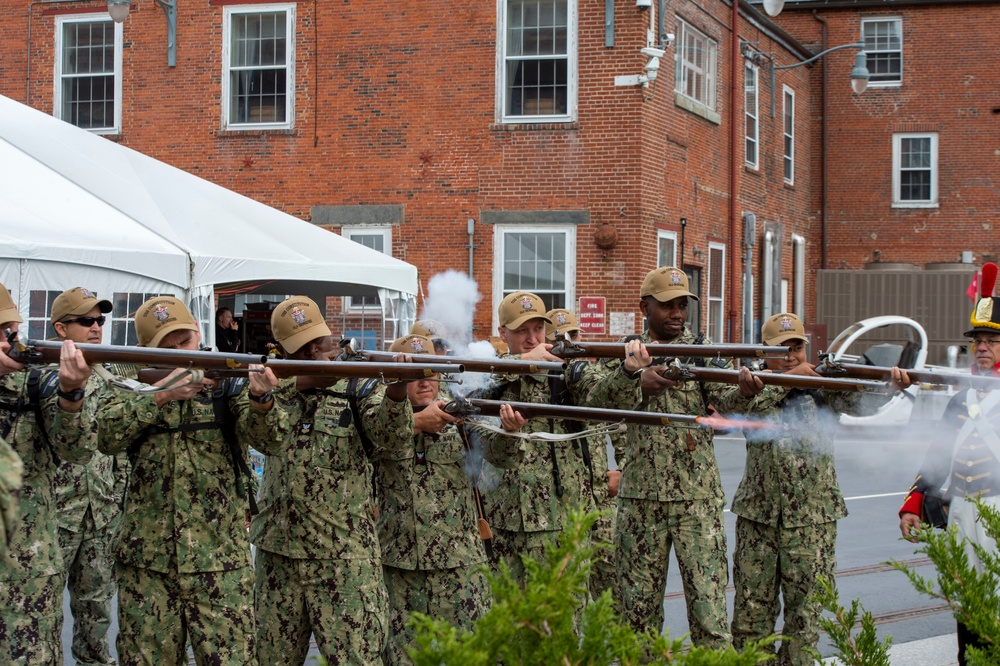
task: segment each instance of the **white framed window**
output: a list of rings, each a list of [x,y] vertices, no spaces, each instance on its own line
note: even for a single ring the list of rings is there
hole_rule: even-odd
[[[861,19],[861,35],[867,57],[867,67],[870,73],[869,86],[897,86],[902,84],[902,18],[880,18],[876,19]]]
[[[55,24],[55,82],[53,91],[55,116],[78,127],[102,134],[115,134],[121,131],[123,25],[114,23],[106,12],[92,14],[57,17]]]
[[[657,241],[658,245],[657,252],[657,267],[673,266],[677,267],[677,236],[676,232],[663,230],[657,230]]]
[[[525,290],[540,296],[548,308],[576,308],[575,285],[576,225],[496,225],[494,232],[494,256],[493,303],[499,303],[504,296],[519,290]],[[499,325],[494,308],[494,328]]]
[[[361,226],[357,227],[342,227],[342,236],[353,241],[387,255],[392,255],[392,227],[368,227]],[[345,299],[346,306],[349,311],[353,310],[358,311],[368,309],[380,309],[379,297],[375,295],[367,295],[365,296],[350,296]]]
[[[501,122],[556,122],[574,120],[576,111],[577,69],[576,43],[577,0],[498,0],[498,45],[501,51],[497,86]]]
[[[893,137],[893,207],[938,207],[938,133],[895,133]]]
[[[717,42],[678,18],[678,30],[676,54],[675,91],[680,94],[714,111],[716,106],[717,53],[718,47]]]
[[[759,161],[758,153],[759,149],[759,69],[750,60],[745,60],[744,80],[745,98],[744,108],[745,112],[745,165],[757,169]]]
[[[224,129],[283,129],[292,127],[294,117],[295,29],[295,3],[280,4],[224,6],[222,57],[223,65],[222,88],[222,120]]]
[[[707,337],[714,342],[723,342],[725,328],[724,305],[725,281],[725,264],[726,246],[721,243],[710,242],[708,252],[708,282],[707,286],[708,300],[706,311],[706,322],[705,326]]]
[[[787,86],[783,86],[783,152],[784,182],[790,185],[794,185],[795,136],[795,92]]]

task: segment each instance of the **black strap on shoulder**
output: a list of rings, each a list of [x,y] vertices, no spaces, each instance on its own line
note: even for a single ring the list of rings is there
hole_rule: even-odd
[[[374,446],[372,442],[365,431],[360,413],[359,403],[359,399],[364,398],[371,394],[377,385],[377,380],[371,379],[367,381],[359,387],[359,378],[354,377],[349,379],[347,389],[346,395],[349,407],[356,430],[360,438],[366,457],[371,458],[374,452]]]
[[[212,397],[215,422],[228,446],[232,463],[235,483],[238,496],[242,498],[248,495],[243,478],[253,479],[254,475],[242,454],[236,431],[236,424],[229,406],[229,399],[239,394],[243,387],[242,378],[228,378],[223,380],[213,392]],[[249,500],[251,517],[257,515],[259,511],[254,494],[249,492]]]
[[[549,378],[550,394],[550,403],[554,405],[563,405],[572,406],[574,402],[565,375],[550,374]],[[593,470],[592,459],[589,447],[589,438],[583,437],[573,440],[575,447],[579,441],[583,460],[593,479]],[[575,383],[581,380],[584,371],[590,362],[578,360],[572,363],[567,372],[571,383]],[[565,419],[563,421],[565,429],[569,432],[576,433],[582,432],[585,428],[585,424],[581,421]]]
[[[466,449],[468,463],[470,467],[470,480],[476,505],[477,517],[477,527],[489,561],[495,561],[495,557],[492,542],[493,535],[486,517],[481,493],[478,487],[478,481],[483,468],[483,457],[474,455],[465,423],[459,423],[457,427]],[[477,457],[480,462],[477,466]]]
[[[37,429],[44,443],[48,446],[57,465],[61,464],[60,459],[53,447],[45,426],[41,402],[55,392],[59,381],[58,372],[53,371],[48,373],[43,380],[41,368],[31,368],[26,382],[28,401],[27,405],[34,413]]]

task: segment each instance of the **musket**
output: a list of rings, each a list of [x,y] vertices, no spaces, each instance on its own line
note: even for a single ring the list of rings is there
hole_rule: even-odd
[[[205,370],[227,370],[246,369],[252,364],[264,364],[268,358],[264,355],[242,354],[195,350],[184,350],[81,343],[76,343],[76,347],[81,351],[86,362],[91,365],[100,364],[123,364],[139,366],[166,368],[193,368]],[[7,336],[11,346],[8,356],[19,363],[31,365],[58,363],[62,341],[34,340],[20,340],[14,332]]]
[[[574,406],[543,403],[510,402],[472,398],[459,398],[445,405],[444,411],[456,417],[481,416],[499,416],[501,405],[507,404],[526,418],[550,418],[657,426],[683,424],[689,427],[712,429],[710,417],[688,415]]]
[[[657,358],[685,358],[694,357],[735,358],[760,358],[785,356],[791,349],[786,346],[727,344],[702,345],[695,344],[646,343],[646,349],[651,356]],[[570,340],[557,331],[555,345],[549,350],[551,354],[564,358],[593,357],[591,358],[626,358],[625,342],[580,342]]]
[[[545,374],[551,371],[562,373],[566,368],[566,363],[537,361],[524,361],[516,359],[484,358],[474,358],[427,354],[406,354],[416,363],[443,364],[463,366],[462,370],[451,369],[450,373],[471,372],[498,374]],[[392,360],[395,353],[358,349],[353,339],[344,339],[340,344],[342,349],[341,358],[350,361],[387,362]]]
[[[918,384],[961,386],[983,390],[1000,389],[1000,378],[996,377],[931,370],[927,369],[921,370],[903,369],[911,381]],[[821,355],[821,361],[815,368],[817,372],[830,377],[844,377],[890,381],[892,367],[866,365],[862,364],[839,363]]]
[[[452,373],[460,373],[465,370],[461,364],[429,363],[405,363],[389,362],[385,363],[338,361],[325,361],[274,359],[267,362],[266,366],[274,371],[278,377],[299,376],[324,376],[340,378],[376,378],[386,381],[408,381],[432,378],[436,378],[440,381],[450,381],[436,376]]]
[[[851,392],[856,391],[876,393],[887,393],[889,383],[854,379],[797,375],[782,373],[751,371],[752,375],[760,379],[763,384],[789,388],[816,389]],[[691,381],[729,383],[734,384],[738,382],[739,376],[738,370],[686,366],[678,363],[667,365],[667,371],[663,374],[664,378],[676,381]]]

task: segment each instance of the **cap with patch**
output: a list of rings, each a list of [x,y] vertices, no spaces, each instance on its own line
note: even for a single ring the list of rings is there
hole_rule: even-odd
[[[505,297],[501,302],[498,308],[498,312],[500,325],[514,330],[529,319],[539,318],[550,324],[551,320],[546,315],[546,308],[541,298],[529,292],[519,291]]]
[[[445,328],[440,322],[430,319],[420,319],[415,322],[411,328],[410,333],[432,339],[442,339],[446,337]]]
[[[388,351],[395,353],[420,354],[435,354],[435,348],[431,338],[422,335],[411,334],[395,339]]]
[[[963,334],[967,337],[973,337],[975,333],[995,333],[1000,332],[1000,298],[994,297],[992,295],[998,274],[998,266],[992,262],[983,265],[980,277],[980,296],[970,317],[970,323],[972,328]]]
[[[689,290],[688,276],[681,269],[674,267],[661,267],[649,272],[643,281],[640,292],[640,298],[651,296],[661,302],[666,302],[679,297],[686,296],[698,300],[698,296]]]
[[[0,283],[0,324],[13,323],[21,323],[24,321],[19,314],[10,294],[6,287]]]
[[[789,341],[796,340],[807,341],[803,323],[799,317],[792,313],[779,313],[766,320],[762,327],[761,336],[764,343],[772,346],[781,345]]]
[[[160,296],[149,299],[138,308],[135,314],[135,325],[139,345],[146,347],[157,347],[166,335],[177,330],[186,330],[199,331],[198,326],[185,304],[176,298],[168,296]]]
[[[51,308],[50,319],[52,323],[58,322],[69,316],[82,316],[90,312],[94,307],[98,307],[103,314],[111,312],[113,308],[111,301],[105,299],[99,300],[96,293],[82,287],[77,287],[63,292],[54,300]]]
[[[284,349],[288,353],[294,353],[307,343],[318,338],[333,335],[326,323],[324,315],[317,304],[310,298],[303,296],[293,296],[279,304],[272,313],[271,320],[272,334],[274,338]]]
[[[554,340],[556,331],[566,334],[581,330],[575,315],[569,310],[562,308],[557,308],[547,312],[546,316],[550,319],[551,323],[546,323],[546,338],[550,340]]]

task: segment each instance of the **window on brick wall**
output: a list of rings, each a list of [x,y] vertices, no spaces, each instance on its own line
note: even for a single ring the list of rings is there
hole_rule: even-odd
[[[725,321],[724,312],[725,272],[725,256],[726,248],[724,244],[716,243],[709,243],[708,258],[708,302],[706,314],[706,333],[708,338],[714,342],[724,342]]]
[[[670,231],[658,230],[658,244],[657,267],[673,266],[677,266],[677,257],[676,253],[677,241],[677,233]]]
[[[790,185],[794,184],[795,135],[795,95],[793,89],[783,85],[783,152],[784,182]]]
[[[57,117],[78,127],[104,134],[119,133],[121,126],[122,59],[122,26],[113,22],[105,11],[101,14],[56,17],[56,81],[54,87],[54,113]]]
[[[274,5],[225,6],[224,11],[223,36],[223,127],[234,129],[288,128],[292,126],[294,103],[294,44],[295,4]]]
[[[867,57],[867,65],[870,75],[869,86],[899,86],[902,81],[902,18],[880,18],[878,19],[863,19],[861,23],[862,40]]]
[[[676,54],[675,91],[680,94],[714,111],[716,106],[717,42],[678,18],[678,30]]]
[[[893,207],[936,207],[938,203],[938,133],[898,133],[893,135]]]
[[[498,23],[498,43],[502,51],[500,81],[502,120],[506,122],[542,121],[571,121],[575,113],[576,83],[576,14],[577,0],[502,0],[502,8]]]
[[[755,169],[758,167],[759,132],[759,69],[751,62],[745,59],[745,77],[744,81],[745,99],[744,107],[745,115],[745,164]]]
[[[541,297],[548,308],[575,308],[575,284],[576,226],[549,226],[496,225],[494,232],[494,303],[498,303],[504,296],[519,290],[529,291]]]
[[[343,236],[353,241],[380,252],[392,256],[392,238],[391,227],[345,227],[342,231]],[[346,298],[346,303],[349,310],[361,310],[367,308],[380,308],[378,296],[372,295],[370,296],[355,296]]]

